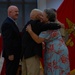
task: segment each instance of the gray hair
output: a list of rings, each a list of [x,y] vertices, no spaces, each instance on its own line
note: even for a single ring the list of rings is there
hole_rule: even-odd
[[[43,11],[47,14],[48,21],[49,20],[51,22],[55,22],[56,18],[56,15],[54,11],[55,10],[49,9],[48,8]]]

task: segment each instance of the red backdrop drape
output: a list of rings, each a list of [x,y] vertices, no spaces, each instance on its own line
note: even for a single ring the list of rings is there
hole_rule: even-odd
[[[1,73],[0,75],[5,75],[5,61],[4,61]],[[2,37],[0,35],[0,55],[2,51]]]
[[[0,53],[1,55],[2,47],[2,37],[0,35]]]
[[[66,33],[67,32],[69,33],[65,35],[67,36],[69,34],[69,35],[66,42],[68,43],[67,47],[68,47],[69,52],[70,66],[71,70],[75,69],[75,37],[74,33],[75,35],[75,31],[72,27],[74,23],[75,25],[75,0],[64,0],[62,4],[60,6],[57,11],[58,16],[58,20],[62,22],[62,24],[63,22],[66,28],[67,29],[69,30],[67,31],[66,29]],[[71,30],[72,29],[74,30]]]

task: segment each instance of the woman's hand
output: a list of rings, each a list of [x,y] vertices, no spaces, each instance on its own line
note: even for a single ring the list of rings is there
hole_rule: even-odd
[[[60,28],[65,28],[65,25],[64,24],[57,20],[56,19],[56,23],[57,23],[62,27]]]
[[[32,30],[31,24],[30,24],[26,27],[26,31],[31,32]]]
[[[64,24],[60,22],[57,24],[61,25],[62,28],[65,28]]]

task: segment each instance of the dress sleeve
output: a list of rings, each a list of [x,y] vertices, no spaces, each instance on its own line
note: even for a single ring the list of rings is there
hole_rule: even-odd
[[[46,39],[48,39],[49,35],[47,32],[48,31],[44,31],[40,33],[39,36],[40,37]]]

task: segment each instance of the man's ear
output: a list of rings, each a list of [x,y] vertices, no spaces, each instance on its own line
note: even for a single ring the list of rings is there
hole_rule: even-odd
[[[40,20],[40,17],[38,13],[36,16],[37,21],[38,20]]]
[[[39,20],[43,18],[44,17],[40,14],[37,14],[36,18]]]

